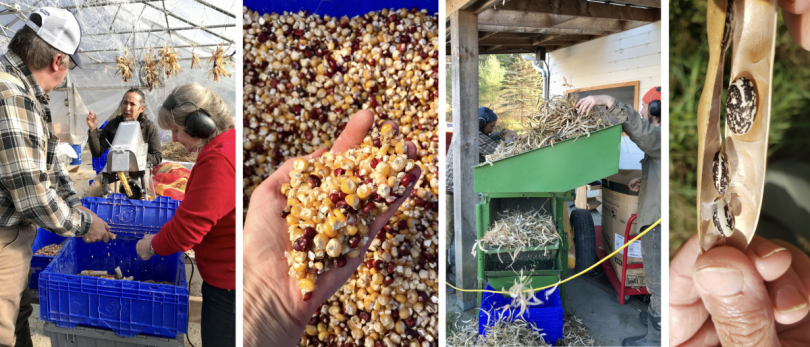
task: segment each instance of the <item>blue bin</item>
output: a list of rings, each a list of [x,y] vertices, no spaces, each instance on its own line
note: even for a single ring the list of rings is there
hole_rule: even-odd
[[[102,155],[97,158],[92,158],[92,166],[97,175],[103,170],[106,165],[109,149],[102,154]],[[108,121],[105,121],[98,129],[102,129],[107,125]],[[92,184],[92,179],[91,182]]]
[[[324,1],[320,0],[277,0],[273,1],[263,0],[244,0],[243,4],[246,8],[263,13],[278,13],[307,10],[314,14],[327,14],[331,16],[347,16],[351,17],[368,13],[368,12],[394,8],[395,9],[405,8],[410,9],[414,7],[420,10],[425,9],[432,15],[438,13],[438,1],[430,0],[375,1],[361,0]]]
[[[538,292],[534,295],[544,303],[542,305],[530,306],[526,311],[521,318],[533,324],[538,328],[542,329],[541,333],[545,334],[544,339],[547,343],[554,345],[556,341],[563,337],[563,310],[560,298],[559,287],[546,299],[544,290]],[[484,292],[482,298],[481,309],[490,313],[479,312],[479,335],[484,336],[486,327],[488,326],[490,318],[496,318],[502,310],[497,310],[512,303],[512,299],[501,294]],[[487,283],[486,290],[495,290]]]
[[[176,253],[166,257],[156,256],[147,261],[139,260],[134,245],[146,233],[156,233],[160,227],[173,217],[179,202],[165,197],[160,197],[153,201],[140,201],[128,200],[123,194],[113,194],[109,199],[97,198],[84,198],[81,203],[111,225],[111,230],[118,237],[106,244],[102,242],[89,244],[78,238],[69,239],[60,252],[42,272],[39,277],[40,318],[63,328],[71,328],[81,325],[110,329],[120,336],[131,337],[140,334],[174,337],[178,334],[187,332],[188,309],[188,294],[183,253]],[[105,270],[114,275],[116,267],[120,267],[125,276],[134,276],[135,281],[115,280],[76,275],[84,270]],[[171,285],[138,282],[145,280],[173,283]]]
[[[40,272],[46,268],[54,258],[54,256],[39,255],[34,254],[31,261],[30,271],[31,275],[29,283],[29,288],[38,289],[38,280]],[[32,252],[35,253],[45,246],[61,243],[68,238],[60,236],[39,227],[35,241],[32,247]]]
[[[71,145],[77,155],[77,158],[73,159],[70,164],[71,165],[79,165],[82,163],[81,156],[82,151],[81,149],[81,145]]]

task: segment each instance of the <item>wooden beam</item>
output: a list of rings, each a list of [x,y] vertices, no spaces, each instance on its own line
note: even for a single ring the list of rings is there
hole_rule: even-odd
[[[587,28],[593,30],[597,30],[613,32],[620,32],[625,30],[622,20],[609,19],[595,18],[577,17],[569,21],[554,26],[554,28],[581,29]]]
[[[497,30],[492,32],[486,32],[482,34],[484,35],[479,34],[479,41],[482,40],[483,40],[494,35],[498,34]]]
[[[454,12],[465,9],[473,5],[477,0],[446,0],[446,18],[449,19]],[[451,27],[448,24],[447,28]]]
[[[527,47],[525,48],[540,46],[558,46],[575,44],[581,41],[556,41],[539,44],[534,43],[531,39],[521,39],[520,41],[516,41],[502,42],[493,41],[479,42],[479,47],[494,46],[517,47]]]
[[[482,13],[488,11],[514,11],[563,15],[594,18],[603,18],[649,22],[661,21],[661,9],[645,9],[628,6],[620,6],[604,3],[592,2],[585,0],[549,0],[543,1],[521,0],[511,0],[500,6],[496,6],[497,10],[493,10],[492,7],[473,9],[478,13]]]
[[[479,22],[479,31],[488,32],[496,31],[503,33],[521,33],[532,34],[551,35],[555,34],[564,35],[593,35],[600,36],[612,33],[613,32],[588,29],[568,29],[558,28],[536,27],[512,26],[507,23],[503,25],[481,25]]]
[[[477,17],[472,11],[456,11],[450,14],[452,91],[452,115],[454,127],[454,146],[449,149],[453,151],[453,168],[454,236],[456,251],[456,269],[455,273],[457,286],[463,288],[477,288],[477,263],[470,252],[465,250],[473,248],[476,239],[475,206],[478,197],[474,190],[472,167],[478,164],[478,122],[475,116],[478,111],[478,40]],[[476,293],[457,291],[457,301],[463,311],[476,306]]]
[[[546,36],[540,39],[535,39],[532,43],[535,45],[539,45],[545,42],[547,42],[558,38],[564,36],[562,35],[546,35]]]
[[[605,2],[614,3],[618,3],[631,5],[648,7],[655,8],[661,8],[661,0],[609,0]]]
[[[495,45],[497,46],[493,46],[486,50],[489,51],[494,51],[501,47],[503,47],[503,45]]]
[[[532,45],[532,38],[489,38],[487,39],[481,40],[478,42],[479,46],[485,46],[502,45],[506,46],[513,45]]]

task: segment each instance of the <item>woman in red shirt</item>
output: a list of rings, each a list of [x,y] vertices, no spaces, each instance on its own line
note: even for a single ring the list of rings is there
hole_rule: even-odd
[[[206,346],[235,346],[235,318],[236,260],[235,251],[236,137],[232,115],[225,103],[211,91],[197,84],[187,84],[175,88],[165,101],[158,114],[158,123],[161,128],[171,130],[173,142],[181,143],[187,152],[198,152],[198,157],[189,177],[184,198],[172,219],[162,227],[159,233],[145,236],[136,246],[138,254],[142,259],[148,259],[155,254],[164,256],[194,248],[199,271],[204,281],[202,287],[203,302],[201,326],[202,343]]]

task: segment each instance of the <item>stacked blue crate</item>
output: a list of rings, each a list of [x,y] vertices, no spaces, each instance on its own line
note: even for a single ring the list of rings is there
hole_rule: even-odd
[[[188,296],[183,253],[177,253],[166,257],[156,256],[147,261],[140,260],[135,249],[136,242],[148,233],[157,233],[163,225],[172,218],[180,202],[162,196],[152,201],[128,200],[123,194],[114,194],[109,198],[82,198],[82,204],[108,223],[117,237],[108,243],[103,242],[88,244],[77,238],[71,238],[39,277],[40,316],[42,320],[52,322],[63,329],[82,325],[110,329],[120,336],[131,337],[140,334],[174,337],[178,334],[187,332],[188,307]],[[107,279],[76,275],[84,270],[99,270],[114,274],[115,267],[120,267],[125,277],[134,275],[134,281]],[[169,282],[173,284],[142,283],[146,280]]]
[[[540,305],[530,306],[526,311],[521,318],[541,329],[545,342],[554,345],[558,339],[562,338],[563,334],[563,310],[560,298],[559,290],[557,289],[546,298],[544,290],[535,293],[535,297],[544,303]],[[491,318],[498,317],[500,312],[504,311],[504,307],[509,305],[513,300],[501,294],[484,292],[480,309],[484,311],[479,312],[479,335],[485,336],[485,330],[488,325]],[[494,291],[495,290],[487,283],[486,290]]]

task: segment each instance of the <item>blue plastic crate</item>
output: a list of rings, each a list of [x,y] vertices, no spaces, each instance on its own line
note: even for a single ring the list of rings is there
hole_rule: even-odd
[[[563,337],[563,310],[560,299],[559,288],[546,298],[543,290],[538,292],[534,295],[543,302],[543,304],[529,307],[521,318],[525,319],[527,322],[534,323],[536,327],[542,329],[541,333],[545,334],[544,339],[547,343],[554,345],[556,341]],[[479,335],[484,336],[485,329],[489,322],[490,316],[493,318],[498,316],[498,312],[503,311],[497,309],[509,305],[513,299],[500,294],[484,292],[483,294],[481,308],[489,313],[479,312]],[[490,290],[495,290],[488,283],[485,289]]]
[[[154,233],[173,216],[179,202],[166,198],[159,198],[154,201],[133,201],[122,199],[123,195],[117,194],[108,199],[84,198],[81,203],[110,224],[112,230],[118,237],[106,244],[101,242],[89,244],[78,238],[69,239],[60,252],[42,272],[39,277],[40,318],[64,328],[71,328],[81,325],[110,329],[120,336],[131,337],[141,334],[174,337],[178,334],[187,332],[189,294],[187,287],[183,253],[176,253],[166,257],[156,256],[147,261],[140,260],[135,249],[136,242],[145,233]],[[134,276],[134,281],[115,280],[76,275],[83,270],[105,270],[114,275],[116,267],[120,267],[124,276]],[[173,285],[144,283],[139,281],[173,282]]]
[[[97,158],[93,157],[92,160],[92,166],[97,175],[98,174],[105,168],[106,164],[109,150],[108,148],[101,156]]]
[[[103,170],[106,165],[109,150],[108,148],[101,156],[97,158],[92,158],[92,166],[97,175]],[[107,125],[108,121],[106,121],[98,128],[102,129]],[[92,179],[91,182],[92,184]]]
[[[47,267],[55,256],[38,255],[34,254],[31,261],[30,271],[31,275],[29,283],[29,288],[38,289],[38,281],[39,273]],[[39,227],[35,241],[32,247],[32,253],[35,253],[45,246],[62,243],[66,238],[55,234]]]
[[[130,200],[123,194],[111,194],[108,198],[88,197],[82,199],[82,205],[94,212],[101,218],[109,223],[112,232],[119,238],[140,239],[145,234],[156,234],[164,224],[173,218],[175,212],[181,201],[161,196],[152,201]]]

